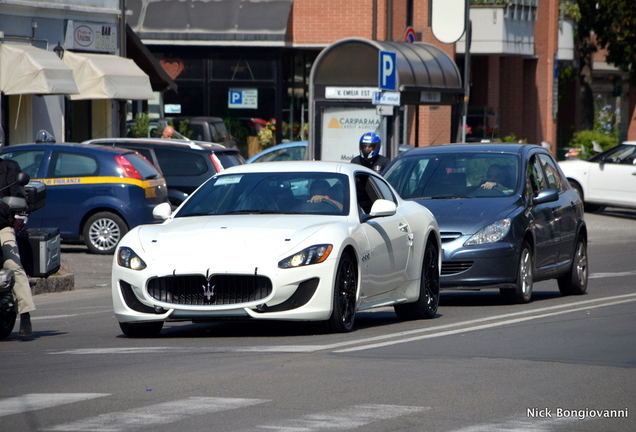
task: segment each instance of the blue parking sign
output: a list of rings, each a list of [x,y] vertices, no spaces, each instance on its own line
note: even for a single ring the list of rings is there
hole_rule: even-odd
[[[393,91],[397,91],[397,78],[396,57],[396,53],[385,51],[379,51],[379,65],[378,69],[379,75],[379,88],[383,90]]]
[[[242,91],[230,90],[229,93],[229,102],[230,106],[235,105],[242,105],[242,99],[243,93]]]

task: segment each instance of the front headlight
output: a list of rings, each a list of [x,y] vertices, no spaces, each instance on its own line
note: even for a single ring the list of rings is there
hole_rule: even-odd
[[[334,246],[327,244],[317,245],[309,247],[282,260],[278,264],[278,268],[292,268],[319,263],[320,263],[326,260]]]
[[[497,242],[504,238],[510,230],[511,224],[511,219],[506,218],[485,227],[469,238],[464,244],[464,246],[479,245]]]
[[[125,247],[120,247],[117,252],[117,261],[118,265],[127,268],[135,270],[142,270],[146,268],[146,264],[131,248]]]

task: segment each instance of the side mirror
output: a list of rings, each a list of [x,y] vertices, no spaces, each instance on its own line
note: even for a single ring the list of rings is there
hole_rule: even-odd
[[[397,213],[397,208],[396,204],[392,201],[387,200],[383,199],[377,199],[373,204],[371,210],[369,214],[372,217],[380,217],[391,216]]]
[[[172,214],[172,210],[170,204],[166,202],[164,202],[154,207],[152,214],[155,219],[164,220],[168,219],[171,215]]]
[[[20,185],[20,186],[24,186],[28,184],[30,181],[30,177],[27,173],[21,172],[17,174],[16,179],[16,183]]]
[[[558,193],[556,190],[552,189],[547,189],[539,192],[533,200],[533,204],[540,204],[557,201],[558,199]]]

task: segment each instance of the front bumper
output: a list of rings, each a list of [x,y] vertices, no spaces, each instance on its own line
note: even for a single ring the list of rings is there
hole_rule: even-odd
[[[441,288],[448,289],[473,289],[490,286],[496,287],[507,286],[515,283],[517,276],[519,249],[516,245],[508,242],[499,242],[488,244],[472,246],[462,246],[468,237],[462,237],[442,245],[443,251],[443,256],[440,283]]]
[[[249,318],[254,319],[320,321],[328,319],[331,314],[333,299],[333,279],[335,272],[335,260],[328,260],[324,263],[293,269],[274,269],[270,272],[259,272],[258,277],[253,274],[239,273],[193,274],[181,275],[177,274],[159,277],[150,270],[136,271],[114,265],[112,275],[112,296],[115,316],[119,322],[184,321],[212,321],[224,319]],[[252,290],[244,284],[231,285],[240,280],[256,281]]]

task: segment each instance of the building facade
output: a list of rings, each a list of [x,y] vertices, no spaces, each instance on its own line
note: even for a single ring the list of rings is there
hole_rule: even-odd
[[[125,122],[144,110],[154,117],[211,116],[223,118],[247,157],[247,139],[269,124],[277,142],[308,138],[309,81],[312,65],[322,50],[340,40],[355,37],[381,41],[414,41],[434,45],[452,57],[468,81],[466,112],[463,101],[454,105],[410,105],[400,109],[400,144],[424,146],[462,140],[515,139],[548,144],[553,152],[566,145],[578,121],[576,91],[564,92],[558,81],[559,64],[575,61],[564,47],[572,38],[559,12],[558,0],[471,0],[469,10],[471,37],[468,52],[465,35],[455,43],[441,43],[432,32],[431,5],[440,0],[230,0],[214,1],[192,0],[54,0],[43,3],[27,0],[3,0],[0,12],[0,43],[27,43],[50,52],[59,44],[63,52],[92,53],[134,58],[151,80],[153,95],[125,103],[132,96],[82,98],[75,94],[9,94],[3,91],[0,119],[11,143],[30,141],[41,128],[69,141],[125,134]],[[75,38],[77,27],[85,26],[102,41],[83,48]],[[130,55],[130,39],[137,39],[135,54]],[[464,20],[460,10],[456,20]]]
[[[121,0],[53,0],[45,2],[26,0],[3,0],[0,4],[0,119],[8,145],[34,141],[38,131],[44,130],[53,135],[57,141],[82,141],[88,138],[118,136],[123,128],[127,100],[146,100],[156,98],[158,93],[152,91],[162,89],[161,83],[154,82],[156,77],[165,85],[162,74],[169,78],[158,65],[152,79],[133,60],[125,59],[127,39]],[[150,54],[147,61],[153,62],[154,58]]]

